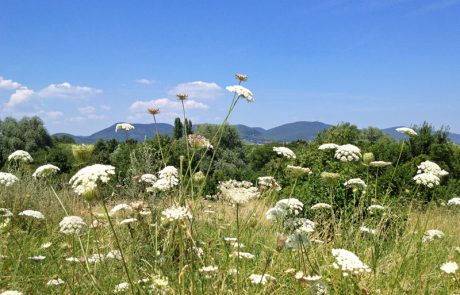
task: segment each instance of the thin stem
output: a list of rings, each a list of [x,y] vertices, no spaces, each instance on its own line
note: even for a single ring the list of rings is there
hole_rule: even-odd
[[[160,136],[158,129],[157,123],[155,115],[153,115],[154,120],[154,124],[156,132],[156,136],[158,141],[159,148],[162,160],[164,166],[166,166],[166,162],[164,157],[161,145],[161,141]]]
[[[236,276],[237,284],[237,294],[240,294],[239,274],[240,270],[240,246],[239,246],[241,242],[240,240],[239,233],[239,204],[236,204],[236,214],[237,232],[237,241],[238,245],[237,250],[237,272]]]

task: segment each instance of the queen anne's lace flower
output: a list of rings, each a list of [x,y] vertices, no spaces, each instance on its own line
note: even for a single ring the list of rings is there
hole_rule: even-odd
[[[425,232],[423,238],[422,237],[422,242],[429,242],[434,240],[437,239],[443,238],[445,235],[441,230],[435,229],[430,229]]]
[[[15,290],[9,290],[5,291],[1,293],[0,294],[1,295],[23,295],[23,293]]]
[[[218,266],[206,266],[199,269],[199,271],[203,273],[207,273],[214,272],[218,271]]]
[[[373,214],[379,211],[381,211],[385,210],[385,207],[384,207],[380,205],[371,205],[366,209],[372,214]]]
[[[188,141],[191,147],[199,149],[200,148],[213,149],[213,147],[207,138],[201,135],[195,134],[191,134],[189,135],[188,136]]]
[[[33,159],[29,153],[25,151],[21,150],[17,150],[8,156],[8,161],[20,161],[29,163],[33,162]]]
[[[277,153],[279,155],[286,158],[291,159],[295,159],[296,157],[295,153],[290,149],[286,147],[273,147],[273,151]]]
[[[132,211],[133,209],[130,205],[126,204],[118,204],[111,209],[109,213],[110,215],[114,215],[118,213],[120,211]]]
[[[257,188],[253,186],[251,182],[245,181],[227,180],[229,181],[220,182],[218,186],[219,191],[223,198],[234,204],[240,205],[246,203],[250,200],[259,197],[260,193]]]
[[[119,293],[124,292],[128,290],[130,286],[129,283],[125,282],[123,282],[115,286],[115,288],[113,292],[115,293]]]
[[[119,222],[120,225],[134,223],[138,221],[138,219],[134,218],[129,218],[125,219]]]
[[[0,217],[12,217],[13,215],[13,214],[9,209],[5,208],[0,208]]]
[[[7,187],[11,186],[20,179],[17,178],[17,177],[10,173],[2,172],[0,172],[0,185],[3,185]]]
[[[264,285],[267,283],[276,281],[276,278],[268,274],[258,275],[260,274],[252,274],[249,276],[249,280],[254,284],[259,284]]]
[[[37,219],[45,219],[45,217],[41,212],[32,210],[26,210],[21,212],[17,215],[21,216],[30,217]]]
[[[347,274],[354,274],[356,275],[365,272],[371,272],[370,267],[362,262],[355,254],[347,250],[343,249],[332,249],[332,255],[336,258],[336,262],[332,266],[337,269],[341,269],[344,275]]]
[[[357,161],[362,157],[361,152],[359,148],[351,144],[346,144],[340,146],[336,149],[334,157],[339,160],[343,162],[348,162]]]
[[[162,178],[178,177],[178,169],[173,166],[166,166],[166,167],[159,171],[159,177]]]
[[[144,174],[140,177],[139,181],[142,182],[144,182],[149,184],[153,184],[156,180],[157,182],[157,177],[155,175],[151,174]]]
[[[447,204],[449,206],[460,206],[460,197],[455,197],[451,199],[450,199]]]
[[[273,189],[277,191],[279,191],[281,190],[281,186],[277,183],[274,177],[270,176],[261,176],[263,177],[258,177],[258,183],[259,187],[263,190]]]
[[[231,257],[237,257],[246,259],[251,260],[255,258],[255,255],[252,254],[247,252],[242,252],[234,251],[233,253],[228,256]]]
[[[448,274],[454,274],[458,269],[459,268],[457,263],[455,262],[449,262],[442,264],[440,268],[442,271]]]
[[[87,226],[86,224],[81,217],[75,216],[65,216],[59,224],[59,231],[62,233],[66,235],[79,235],[83,233],[86,230]]]
[[[440,178],[437,176],[431,173],[420,173],[422,174],[417,174],[413,179],[417,184],[425,186],[429,188],[432,188],[440,184]]]
[[[417,134],[413,129],[406,127],[399,127],[401,128],[396,128],[396,131],[402,134],[408,135],[411,136],[417,136]]]
[[[62,279],[58,278],[57,279],[53,279],[48,281],[47,284],[47,286],[54,286],[61,285],[65,283]]]
[[[417,174],[430,173],[440,178],[449,174],[447,171],[441,169],[440,166],[433,162],[427,160],[427,161],[422,162],[421,164],[417,166],[418,169]]]
[[[107,259],[111,259],[122,260],[122,256],[120,251],[118,250],[112,250],[111,252],[110,250],[106,256]]]
[[[299,166],[287,165],[287,167],[286,169],[295,174],[301,175],[302,174],[312,174],[312,172],[310,168],[303,167]]]
[[[369,166],[374,167],[384,167],[388,166],[392,164],[391,162],[381,161],[371,161],[369,164]]]
[[[46,178],[53,175],[57,174],[60,170],[58,167],[50,164],[46,164],[37,168],[33,174],[31,175],[35,178]]]
[[[344,183],[344,186],[349,187],[361,189],[366,189],[367,187],[367,186],[363,180],[359,178],[354,178],[349,180]]]
[[[152,186],[152,187],[146,189],[150,192],[156,190],[165,191],[169,190],[171,189],[178,185],[179,181],[178,176],[178,169],[172,166],[168,166],[159,171],[159,179],[154,182]]]
[[[136,128],[132,125],[128,123],[118,123],[120,124],[116,124],[115,131],[117,132],[119,130],[129,131],[134,129]]]
[[[313,210],[322,209],[329,209],[333,207],[329,204],[325,203],[318,203],[314,205],[310,208]]]
[[[98,182],[107,183],[110,179],[111,176],[115,174],[115,167],[109,165],[97,164],[93,164],[95,165],[88,166],[81,169],[71,178],[69,182],[74,190],[78,195],[82,195],[90,193],[96,189]]]
[[[291,198],[287,199],[283,199],[277,202],[274,207],[269,209],[266,213],[265,215],[267,220],[275,220],[288,217],[289,216],[295,216],[299,214],[303,209],[303,205],[304,206],[302,202],[295,198]]]
[[[338,148],[340,146],[334,143],[326,143],[321,145],[317,148],[320,150],[334,150]]]
[[[168,222],[172,222],[192,219],[192,215],[188,209],[189,208],[178,206],[173,206],[171,207],[166,209],[162,211],[163,219],[164,221]]]
[[[235,85],[231,86],[227,86],[226,89],[231,92],[236,93],[237,96],[239,97],[243,97],[249,102],[254,102],[253,95],[253,93],[248,89],[240,85]]]
[[[378,232],[374,229],[372,229],[365,226],[361,226],[359,229],[360,231],[372,234],[376,234]]]

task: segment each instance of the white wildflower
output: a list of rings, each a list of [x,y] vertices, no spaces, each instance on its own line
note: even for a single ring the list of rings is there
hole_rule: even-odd
[[[114,293],[118,293],[123,292],[129,290],[130,286],[129,283],[125,282],[123,282],[115,286]]]
[[[303,167],[299,166],[287,165],[287,167],[286,169],[295,174],[300,174],[298,175],[304,174],[308,174],[308,175],[312,174],[312,172],[310,168]]]
[[[138,221],[138,219],[134,218],[129,218],[125,219],[119,222],[120,225],[134,223]]]
[[[441,264],[443,265],[439,268],[443,271],[448,274],[454,274],[458,269],[459,268],[457,263],[455,262],[448,262],[443,264]]]
[[[199,269],[199,271],[203,273],[215,272],[218,271],[218,266],[206,266]]]
[[[396,131],[402,134],[408,135],[411,136],[417,136],[417,134],[413,129],[406,127],[399,127],[401,128],[396,128]]]
[[[373,234],[373,235],[377,233],[378,232],[374,229],[369,228],[365,226],[361,226],[359,229],[360,231],[368,233]]]
[[[343,162],[348,162],[357,161],[362,157],[361,152],[359,148],[351,144],[346,144],[340,146],[336,149],[334,157],[339,160]]]
[[[5,208],[0,208],[0,217],[12,217],[13,215],[13,214],[9,209]]]
[[[87,262],[90,263],[98,263],[104,260],[106,258],[101,254],[96,253],[94,254],[93,254],[87,258]]]
[[[109,215],[112,216],[116,214],[120,211],[131,211],[133,210],[131,206],[123,203],[124,204],[119,204],[115,206],[110,210]]]
[[[247,252],[239,252],[238,254],[238,251],[234,251],[233,253],[228,256],[231,257],[237,257],[246,259],[251,260],[255,258],[255,255],[252,254]]]
[[[261,176],[263,177],[258,177],[258,184],[260,188],[264,190],[273,189],[277,191],[281,191],[281,187],[272,176]]]
[[[267,220],[274,220],[287,217],[288,216],[295,216],[299,214],[303,209],[303,205],[304,206],[302,202],[295,198],[289,198],[287,199],[283,199],[277,202],[274,207],[268,210],[265,215]]]
[[[56,174],[61,170],[56,166],[50,164],[46,164],[37,168],[33,174],[31,175],[35,178],[46,178]]]
[[[372,214],[373,214],[379,211],[381,211],[385,210],[385,207],[380,205],[371,205],[366,209]]]
[[[388,166],[392,164],[391,162],[381,161],[371,161],[369,164],[369,166],[374,167],[384,167]]]
[[[349,187],[361,189],[366,189],[367,187],[367,186],[363,180],[359,178],[354,178],[349,180],[344,183],[344,186]]]
[[[314,205],[310,208],[313,210],[322,209],[329,209],[333,207],[329,204],[325,203],[318,203]]]
[[[455,197],[449,200],[448,201],[447,205],[450,206],[460,206],[460,197]],[[1,214],[1,210],[0,208],[0,212]]]
[[[447,171],[441,169],[441,167],[435,163],[427,160],[421,163],[417,166],[418,170],[417,169],[417,174],[430,173],[435,175],[440,178],[449,174]]]
[[[79,235],[83,233],[86,229],[87,225],[86,224],[81,217],[75,216],[65,216],[59,224],[59,231],[64,234],[67,235]]]
[[[273,151],[277,153],[279,155],[286,158],[291,159],[295,159],[296,157],[295,153],[290,149],[286,147],[273,147]]]
[[[45,217],[41,212],[32,210],[26,210],[21,212],[17,215],[21,216],[30,217],[37,219],[45,219]]]
[[[155,175],[151,174],[145,174],[141,175],[141,176],[139,180],[140,182],[144,182],[149,184],[153,184],[156,180],[157,182],[157,177]]]
[[[8,156],[8,161],[20,161],[29,163],[33,162],[33,159],[29,153],[25,151],[21,150],[17,150]]]
[[[7,187],[11,186],[16,182],[20,180],[14,175],[10,173],[2,172],[0,172],[0,185],[6,186]]]
[[[66,261],[71,262],[80,262],[82,261],[78,258],[74,257],[69,257],[65,258]]]
[[[437,239],[443,238],[445,235],[441,230],[435,229],[430,229],[425,232],[423,238],[422,237],[422,242],[429,242],[434,240]]]
[[[47,249],[52,246],[52,243],[50,242],[46,242],[42,244],[40,248],[43,249]]]
[[[115,132],[119,132],[117,131],[120,130],[129,131],[134,129],[136,128],[132,125],[128,123],[118,123],[120,124],[116,124],[115,131]]]
[[[15,290],[9,290],[5,291],[1,293],[0,294],[1,295],[23,295],[23,293]]]
[[[246,203],[250,200],[259,197],[260,193],[257,188],[253,186],[251,182],[245,181],[228,180],[228,181],[220,182],[218,186],[220,193],[225,199],[234,204],[240,205]]]
[[[110,259],[122,260],[122,256],[120,251],[118,250],[111,250],[113,251],[109,251],[105,258]]]
[[[269,282],[273,282],[276,281],[276,278],[268,274],[258,275],[260,274],[252,274],[249,276],[249,280],[254,284],[259,284],[264,285]]]
[[[188,141],[191,147],[194,148],[201,149],[199,148],[213,149],[213,147],[207,138],[201,135],[197,134],[191,134],[187,136],[188,140]]]
[[[172,222],[192,219],[192,215],[188,209],[189,208],[177,206],[173,206],[171,207],[166,209],[162,211],[163,218],[162,219],[167,222]]]
[[[370,267],[362,262],[355,254],[347,250],[343,249],[332,249],[332,255],[336,258],[336,262],[333,265],[334,268],[339,269],[345,274],[354,274],[356,275],[365,272],[371,272]]]
[[[340,146],[334,143],[326,143],[321,145],[317,148],[320,150],[334,150],[338,148]]]
[[[96,164],[88,166],[81,169],[71,178],[69,182],[74,190],[78,195],[82,195],[93,192],[97,188],[98,182],[105,183],[109,182],[111,176],[115,174],[115,167],[109,165]]]
[[[236,93],[238,97],[244,97],[248,102],[252,102],[254,101],[253,97],[253,93],[248,89],[240,85],[235,85],[231,86],[227,86],[226,89],[231,92]]]
[[[440,184],[440,178],[437,176],[431,173],[420,173],[422,174],[417,174],[413,179],[417,184],[425,186],[429,188],[432,188]]]
[[[47,256],[38,255],[40,256],[36,256],[28,257],[28,259],[34,261],[38,261],[36,262],[44,260],[46,257]]]
[[[49,286],[54,286],[61,285],[65,283],[62,279],[58,278],[57,279],[53,279],[48,281],[46,285]]]

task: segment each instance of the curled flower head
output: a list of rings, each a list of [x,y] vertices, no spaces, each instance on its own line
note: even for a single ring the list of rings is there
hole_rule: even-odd
[[[115,131],[117,132],[119,130],[129,131],[134,129],[136,128],[132,125],[128,123],[118,123],[120,124],[116,124]]]
[[[147,109],[148,113],[154,116],[160,113],[160,109],[158,108],[151,107],[153,108],[149,108]]]
[[[95,165],[88,166],[81,169],[70,179],[69,183],[72,187],[75,192],[79,195],[83,195],[84,196],[92,193],[97,187],[99,183],[108,183],[111,176],[115,174],[115,167],[110,165],[94,164]]]
[[[207,138],[201,135],[195,134],[191,134],[189,135],[188,136],[188,141],[191,147],[194,148],[201,149],[199,148],[213,149],[213,146],[212,146]]]
[[[69,235],[79,235],[85,232],[86,231],[87,225],[80,216],[65,216],[59,224],[59,230],[62,234]]]
[[[273,147],[273,151],[275,152],[280,156],[290,159],[295,159],[296,157],[295,153],[290,149],[286,147]]]
[[[396,131],[402,134],[404,134],[410,136],[417,136],[417,134],[413,129],[406,127],[399,127],[401,128],[396,128]]]
[[[321,145],[317,148],[320,150],[334,150],[338,148],[340,146],[334,143],[326,143]]]
[[[235,75],[236,79],[241,82],[244,82],[248,80],[248,75],[243,74],[239,73],[238,73],[236,74]]]
[[[32,176],[37,179],[42,178],[47,178],[58,173],[60,170],[58,167],[50,164],[46,164],[41,166],[36,169]]]
[[[187,99],[188,98],[188,94],[184,93],[177,93],[176,96],[178,99],[182,101]]]
[[[363,163],[366,165],[368,165],[375,160],[375,157],[373,153],[372,152],[368,152],[363,154]]]
[[[29,163],[33,162],[33,159],[29,153],[25,151],[21,150],[17,150],[8,156],[8,161],[15,161]]]
[[[361,152],[359,148],[351,144],[346,144],[340,146],[336,149],[334,157],[339,160],[343,162],[347,162],[358,161],[361,157]]]
[[[232,86],[227,86],[226,88],[227,90],[236,94],[238,98],[240,97],[244,97],[247,101],[248,102],[254,102],[253,95],[253,93],[248,89],[240,85],[234,85]]]
[[[6,187],[10,187],[11,186],[19,180],[16,176],[10,173],[2,172],[0,172],[0,185],[2,185]]]
[[[37,219],[45,219],[45,217],[41,212],[32,210],[27,210],[20,212],[18,215],[20,216],[29,217]]]

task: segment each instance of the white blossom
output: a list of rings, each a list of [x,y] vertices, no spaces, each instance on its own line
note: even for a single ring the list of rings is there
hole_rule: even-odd
[[[29,153],[25,151],[21,150],[17,150],[8,156],[8,161],[20,161],[29,163],[33,162],[33,159]]]
[[[413,129],[406,127],[399,127],[401,128],[396,128],[396,131],[402,134],[408,135],[411,136],[416,136],[417,134]]]
[[[104,183],[108,183],[111,176],[115,174],[115,167],[109,165],[97,164],[93,164],[95,165],[88,166],[81,169],[71,178],[69,182],[74,190],[78,195],[83,195],[92,191],[97,188],[98,182]]]
[[[220,182],[218,186],[221,196],[230,202],[234,204],[240,205],[248,202],[249,200],[257,198],[261,195],[257,188],[253,186],[251,182],[245,181],[227,180],[229,181]]]
[[[423,238],[422,237],[422,242],[429,242],[434,240],[437,239],[443,238],[445,235],[441,230],[435,229],[430,229],[425,232]]]
[[[253,93],[248,89],[240,85],[235,85],[231,86],[227,86],[226,89],[230,92],[236,93],[238,97],[244,97],[248,102],[252,102],[254,101],[253,97]]]
[[[59,231],[64,234],[67,235],[79,235],[83,233],[86,229],[87,225],[80,216],[65,216],[59,224]]]
[[[351,144],[346,144],[340,146],[336,149],[334,157],[339,160],[343,162],[348,162],[357,161],[362,157],[361,152],[359,148]]]
[[[450,206],[460,206],[460,197],[455,197],[449,200],[448,201],[447,205]]]
[[[457,263],[455,262],[448,262],[443,264],[441,264],[443,265],[439,268],[443,271],[448,274],[454,274],[458,269],[459,268]]]
[[[420,173],[422,174],[417,174],[413,179],[417,184],[425,186],[429,188],[432,188],[440,184],[440,178],[437,176],[431,173]]]
[[[31,175],[35,178],[46,178],[56,174],[61,170],[56,166],[50,164],[46,164],[37,168],[33,174]]]
[[[317,148],[320,150],[334,150],[338,148],[340,146],[334,143],[326,143],[321,145]]]
[[[37,219],[45,219],[45,217],[41,212],[32,210],[24,210],[17,215],[21,216],[30,217]]]
[[[279,155],[286,158],[291,159],[295,159],[296,157],[295,153],[290,149],[286,147],[273,147],[273,151],[277,153]]]
[[[189,208],[178,206],[173,206],[171,207],[166,209],[162,211],[162,219],[167,222],[172,222],[192,219],[192,215],[188,209]]]
[[[421,163],[417,166],[418,170],[417,169],[417,174],[430,173],[440,178],[449,174],[447,171],[441,169],[441,167],[435,163],[427,160]]]
[[[132,125],[128,123],[118,123],[120,124],[116,124],[115,131],[115,132],[119,132],[117,131],[120,130],[129,131],[134,129],[136,128]]]
[[[332,266],[337,269],[341,269],[341,270],[345,276],[349,274],[354,274],[356,275],[365,272],[371,272],[370,267],[362,262],[355,254],[347,250],[343,249],[332,249],[332,255],[336,258],[336,262]]]
[[[3,185],[7,187],[11,186],[16,182],[20,180],[14,175],[10,173],[2,172],[0,172],[0,185]]]
[[[333,207],[329,204],[325,203],[318,203],[314,205],[310,208],[313,210],[322,209],[329,209]]]
[[[264,285],[269,282],[273,282],[276,281],[276,278],[268,274],[258,275],[260,274],[252,274],[249,276],[249,280],[254,284],[259,284]]]
[[[367,187],[367,186],[363,180],[359,178],[352,178],[354,179],[350,179],[344,183],[344,186],[349,187],[361,189],[366,189]]]

